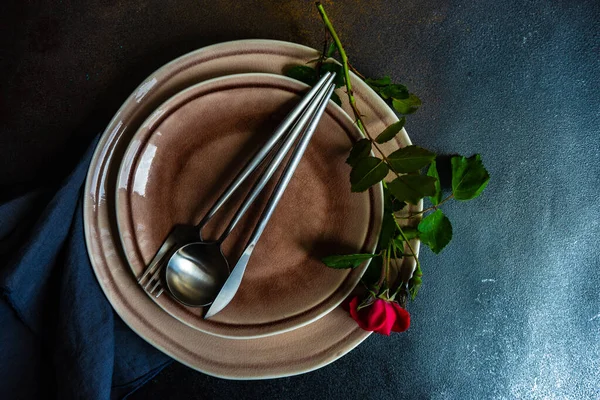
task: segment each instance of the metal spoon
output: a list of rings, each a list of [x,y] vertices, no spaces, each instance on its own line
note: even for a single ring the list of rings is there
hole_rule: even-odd
[[[284,191],[299,161],[335,87],[331,83],[322,89],[297,122],[257,182],[253,187],[219,239],[213,242],[202,241],[188,244],[175,251],[167,263],[165,276],[167,287],[175,299],[188,306],[208,306],[223,289],[233,286],[234,291],[224,305],[220,301],[218,310],[209,315],[213,315],[228,304],[238,287],[250,255]],[[273,175],[298,137],[303,131],[305,132],[289,162],[272,195],[242,256],[228,280],[229,265],[221,250],[222,243],[228,236]]]

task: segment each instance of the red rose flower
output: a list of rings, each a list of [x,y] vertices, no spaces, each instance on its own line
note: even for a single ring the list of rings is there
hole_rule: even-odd
[[[360,299],[357,295],[349,302],[349,311],[351,316],[358,324],[361,328],[368,331],[372,331],[389,336],[390,332],[402,332],[408,330],[410,323],[410,315],[407,310],[401,307],[398,303],[377,298],[373,303],[359,310]]]

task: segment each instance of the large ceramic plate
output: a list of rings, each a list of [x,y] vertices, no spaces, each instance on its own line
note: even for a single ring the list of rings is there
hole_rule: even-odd
[[[329,254],[342,253],[374,252],[381,221],[383,204],[380,184],[363,193],[350,194],[349,167],[344,161],[353,143],[361,138],[360,132],[342,109],[330,101],[306,152],[252,255],[240,287],[231,303],[221,312],[209,320],[202,319],[204,309],[185,307],[167,295],[155,299],[160,306],[179,320],[202,331],[226,337],[247,338],[271,335],[297,328],[312,322],[340,304],[356,286],[367,265],[351,270],[335,270],[324,267],[319,258]],[[216,78],[190,87],[162,104],[143,124],[133,138],[120,169],[117,196],[117,219],[124,249],[135,276],[140,276],[175,224],[196,225],[241,168],[264,143],[280,122],[308,89],[307,85],[280,75],[251,73]],[[271,183],[223,244],[223,251],[232,267],[239,258],[273,188]],[[203,239],[216,241],[243,199],[241,195],[231,200],[203,231]]]
[[[334,361],[348,352],[368,337],[370,333],[360,329],[341,307],[337,307],[320,319],[303,327],[281,334],[255,339],[228,339],[201,332],[184,324],[165,312],[140,289],[128,265],[120,244],[115,214],[116,177],[124,153],[133,135],[145,120],[159,105],[178,92],[196,83],[216,77],[246,72],[262,72],[280,74],[289,66],[306,62],[317,57],[317,50],[294,44],[267,40],[247,40],[225,43],[204,48],[179,58],[156,71],[126,100],[106,129],[99,142],[91,163],[86,183],[84,202],[84,215],[86,242],[93,269],[105,294],[115,310],[130,328],[151,344],[182,363],[211,375],[233,379],[256,379],[289,376],[313,370]],[[353,74],[355,94],[370,131],[378,132],[398,119],[391,109],[371,90]],[[411,143],[403,130],[397,140],[386,143],[385,150],[390,151]],[[344,102],[344,109],[349,112],[349,106]],[[416,240],[413,244],[419,250]]]

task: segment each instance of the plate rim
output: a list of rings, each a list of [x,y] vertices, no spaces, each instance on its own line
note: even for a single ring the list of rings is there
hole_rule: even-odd
[[[104,281],[100,271],[94,267],[95,263],[92,257],[94,232],[86,225],[84,231],[86,242],[86,247],[94,273],[104,293],[112,307],[125,323],[130,328],[144,340],[159,350],[189,367],[211,376],[234,380],[251,380],[266,379],[292,376],[316,370],[335,361],[349,352],[370,336],[372,332],[364,331],[357,327],[346,338],[353,334],[351,342],[345,345],[343,350],[319,360],[311,366],[296,368],[291,371],[275,372],[252,374],[239,370],[235,373],[227,373],[217,368],[208,368],[199,366],[188,356],[184,353],[179,353],[167,348],[169,343],[164,343],[156,340],[139,330],[135,323],[141,324],[137,315],[127,316],[134,310],[130,304],[114,304],[111,300],[115,295],[115,291],[109,287],[109,282]],[[218,43],[188,52],[159,67],[136,87],[132,93],[127,97],[106,126],[94,151],[88,172],[86,176],[83,214],[85,222],[87,216],[93,212],[95,205],[91,204],[90,189],[96,179],[90,166],[97,165],[102,153],[108,153],[112,149],[105,149],[106,142],[115,135],[120,127],[118,121],[120,115],[126,106],[152,77],[156,73],[187,58],[196,56],[202,52],[227,47],[243,45],[270,46],[281,46],[294,49],[299,52],[307,54],[318,54],[318,51],[310,47],[295,43],[277,40],[265,39],[244,39]],[[371,93],[372,104],[378,108],[389,108],[382,99]],[[404,141],[407,146],[412,143],[409,137],[404,130]],[[415,241],[413,245],[417,254],[421,243]],[[397,120],[397,116],[392,111],[393,119]],[[422,209],[422,202],[417,207]],[[351,72],[354,79],[358,78]],[[109,129],[115,127],[111,133]],[[381,115],[376,116],[381,119]]]
[[[159,122],[163,113],[158,112],[172,103],[181,101],[185,105],[191,100],[185,98],[203,87],[218,84],[226,84],[228,81],[257,78],[262,80],[261,84],[267,84],[271,81],[279,80],[305,89],[310,87],[306,84],[289,77],[272,73],[254,72],[249,72],[220,76],[197,83],[171,96],[150,113],[130,139],[122,158],[116,177],[118,184],[117,189],[122,189],[121,185],[126,174],[128,182],[135,169],[135,160],[129,161],[127,156],[136,153],[139,157],[139,153],[146,144],[139,140],[143,137],[145,142],[150,139],[146,131],[152,130],[151,126]],[[341,297],[318,312],[311,313],[311,317],[293,325],[289,325],[284,322],[273,322],[279,325],[283,324],[283,327],[261,333],[260,323],[258,328],[252,328],[252,324],[241,324],[241,329],[247,334],[234,332],[227,334],[205,329],[184,318],[187,314],[175,314],[171,306],[166,306],[153,296],[145,292],[159,307],[176,319],[192,328],[205,333],[229,339],[251,339],[270,336],[291,331],[309,324],[319,319],[341,304],[344,300],[356,287],[372,260],[368,259],[360,268],[353,269],[347,275],[353,274],[352,280],[357,281],[341,294],[337,293],[348,277],[326,298],[310,309],[317,309],[333,297]],[[379,233],[382,225],[384,204],[383,185],[379,183],[370,189],[370,223],[374,223],[374,227],[366,230],[366,235],[359,251],[374,252],[377,246]],[[348,114],[339,106],[330,100],[328,106],[335,110],[335,119],[342,118],[357,136],[364,138],[363,134],[356,126]],[[128,247],[124,239],[124,233],[129,233],[131,227],[125,228],[123,224],[127,225],[116,212],[116,219],[119,236],[119,242],[126,251]],[[120,190],[116,190],[114,196],[116,201],[115,206],[119,207],[121,197],[127,206],[131,206],[128,196]],[[124,253],[132,275],[137,278],[127,251]],[[136,137],[142,145],[137,148]],[[255,330],[260,331],[255,334],[249,333]],[[295,314],[289,318],[296,318]]]

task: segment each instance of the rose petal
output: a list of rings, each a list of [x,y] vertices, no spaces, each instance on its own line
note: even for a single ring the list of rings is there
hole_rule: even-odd
[[[361,328],[368,331],[372,331],[389,335],[394,321],[389,321],[389,312],[387,309],[386,302],[380,299],[376,299],[373,304],[358,310],[358,307],[360,303],[360,298],[357,296],[351,300],[349,307],[350,315],[358,324]]]
[[[350,301],[350,313],[352,317],[362,329],[369,331],[376,331],[385,320],[385,317],[380,306],[375,306],[375,303],[359,310],[358,309],[361,299],[357,296]]]
[[[376,332],[389,336],[395,323],[396,315],[395,310],[391,303],[387,301],[379,299],[384,308],[385,312],[385,321]]]
[[[389,336],[392,331],[397,332],[402,332],[407,330],[410,325],[410,315],[407,310],[401,307],[398,303],[381,299],[376,299],[371,305],[362,308],[358,310],[361,300],[360,296],[354,296],[347,304],[351,316],[361,328],[368,331],[372,331]]]
[[[394,315],[390,313],[386,301],[380,299],[376,299],[374,303],[369,307],[364,310],[368,310],[368,315],[369,325],[372,331],[379,333],[384,334],[389,336],[394,321],[390,321],[390,315],[393,319]]]
[[[348,304],[348,309],[351,316],[356,322],[359,322],[359,317],[357,312],[357,308],[360,300],[358,296],[356,296],[352,298]]]
[[[395,332],[403,332],[407,330],[410,325],[410,316],[409,312],[398,304],[394,302],[391,304],[394,310],[395,314],[395,320],[391,330]]]

